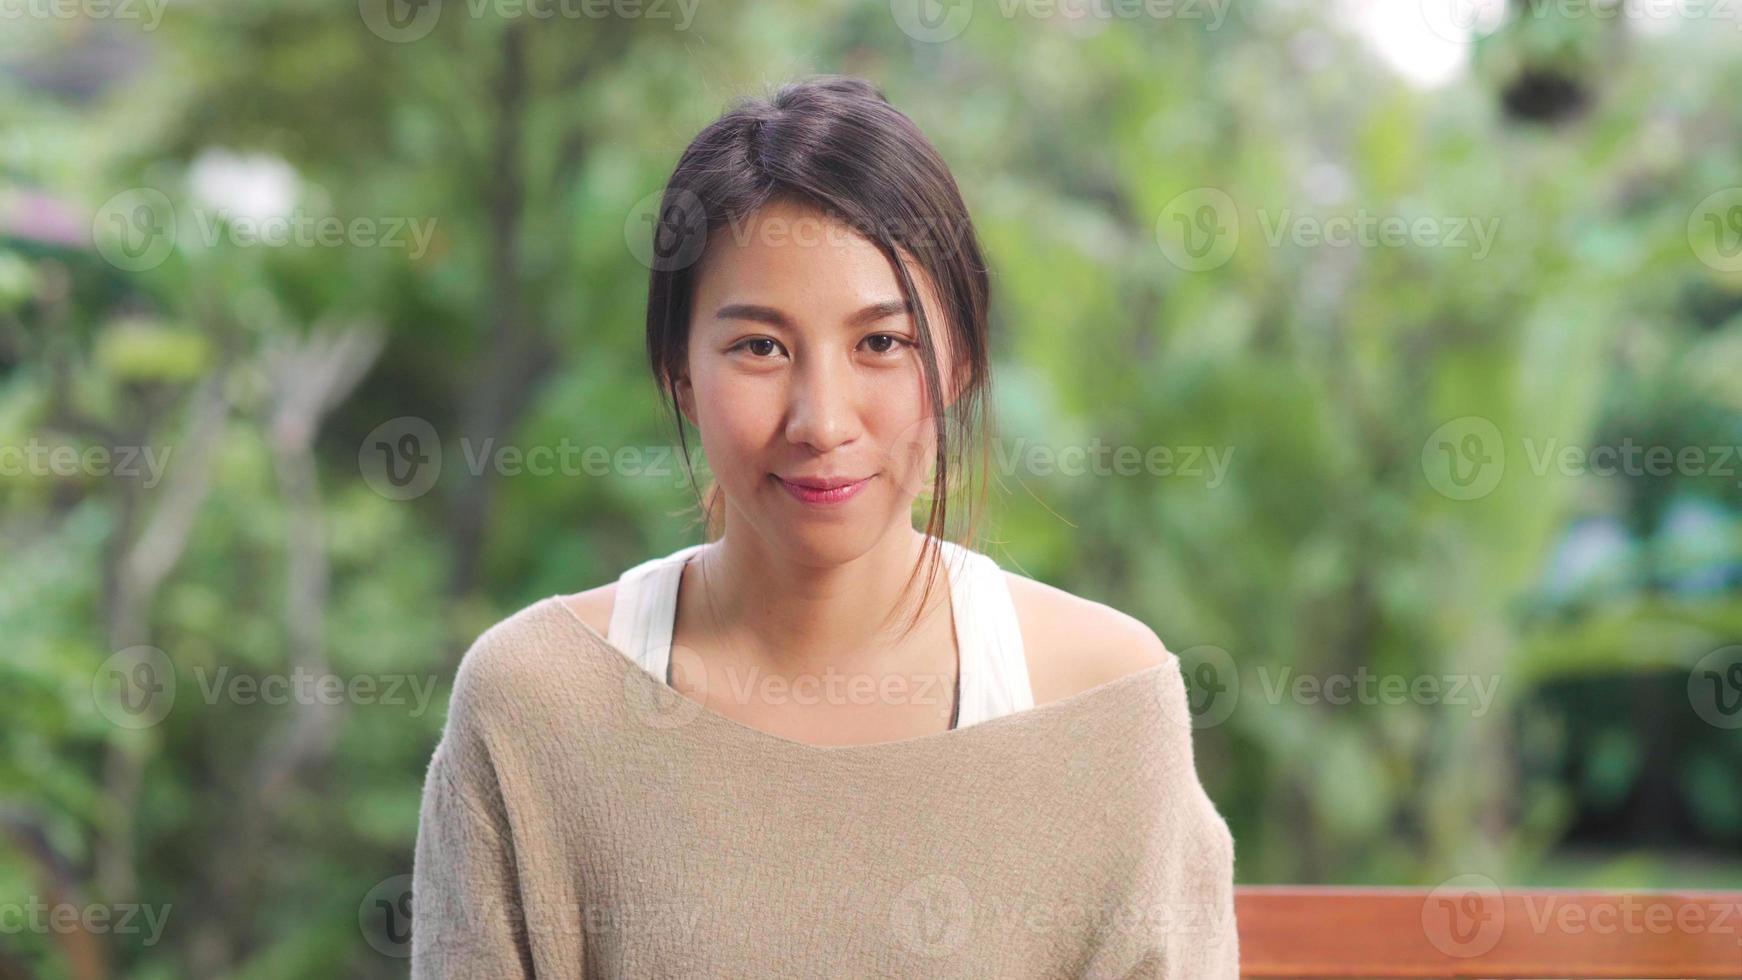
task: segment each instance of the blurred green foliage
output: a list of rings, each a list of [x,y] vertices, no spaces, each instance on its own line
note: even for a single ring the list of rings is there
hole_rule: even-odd
[[[673,446],[643,359],[645,272],[632,251],[636,209],[728,98],[821,70],[870,76],[931,136],[956,172],[994,269],[998,464],[1016,445],[1202,448],[1227,455],[1226,475],[1075,476],[1000,466],[985,549],[1007,567],[1138,615],[1187,661],[1231,664],[1202,698],[1239,697],[1196,731],[1199,772],[1236,833],[1240,881],[1430,883],[1473,870],[1505,883],[1736,886],[1742,879],[1742,739],[1689,710],[1689,670],[1742,635],[1739,471],[1607,476],[1542,464],[1554,447],[1742,445],[1742,283],[1721,205],[1701,246],[1703,201],[1742,184],[1742,34],[1716,21],[1645,33],[1623,18],[1521,13],[1472,42],[1468,74],[1433,88],[1407,84],[1333,7],[1249,3],[1218,22],[1039,17],[981,3],[961,36],[933,44],[902,33],[887,4],[703,5],[688,26],[647,16],[527,18],[451,3],[426,36],[395,40],[370,27],[370,5],[299,1],[169,8],[154,29],[96,18],[10,21],[0,66],[0,447],[158,447],[162,470],[129,478],[95,464],[0,471],[0,682],[0,895],[171,907],[163,938],[23,930],[0,935],[0,976],[392,976],[404,968],[368,896],[409,869],[420,788],[456,658],[481,629],[527,601],[588,587],[696,538],[681,470],[596,476],[473,472],[480,446]],[[247,245],[207,224],[219,202],[274,192],[302,215],[430,227],[427,247]],[[431,703],[264,704],[204,693],[215,678],[299,671],[433,683]],[[1493,681],[1494,703],[1334,704],[1276,693],[1283,670],[1320,679],[1356,673]],[[372,432],[404,416],[431,424],[445,455],[433,489],[403,501],[365,477]],[[1497,230],[1484,253],[1442,242],[1338,246],[1299,240],[1284,225],[1366,215]],[[105,691],[136,646],[160,649],[173,667],[175,704],[155,725],[120,724]],[[1440,478],[1439,432],[1489,422],[1504,446],[1504,475],[1471,500]],[[1180,261],[1173,221],[1207,187],[1218,192],[1222,261]],[[116,195],[160,191],[175,216],[174,242],[153,262],[116,247],[166,217]]]

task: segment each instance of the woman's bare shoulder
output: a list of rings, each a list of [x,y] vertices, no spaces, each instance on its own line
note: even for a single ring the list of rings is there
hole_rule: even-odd
[[[1016,573],[1004,571],[1019,623],[1034,698],[1036,705],[1067,697],[1107,682],[1169,661],[1173,656],[1154,631],[1140,620],[1105,604],[1090,600]]]
[[[561,601],[585,623],[603,636],[609,636],[609,627],[617,583],[613,581],[591,589],[560,597]]]

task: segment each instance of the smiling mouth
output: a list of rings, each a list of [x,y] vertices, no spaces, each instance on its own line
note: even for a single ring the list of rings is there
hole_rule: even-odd
[[[807,504],[824,506],[842,503],[857,495],[874,476],[856,480],[834,479],[820,479],[797,482],[774,475],[778,483],[797,500]]]

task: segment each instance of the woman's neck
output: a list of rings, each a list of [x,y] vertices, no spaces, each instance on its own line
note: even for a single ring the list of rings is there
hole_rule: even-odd
[[[798,560],[751,533],[727,533],[701,552],[685,571],[684,587],[692,589],[712,641],[754,657],[767,669],[790,675],[821,673],[823,669],[875,672],[904,668],[896,641],[924,582],[923,566],[910,594],[904,597],[902,590],[921,555],[927,536],[909,527],[898,527],[863,553],[843,561]],[[944,569],[939,569],[943,591],[935,583],[920,629],[949,604]]]

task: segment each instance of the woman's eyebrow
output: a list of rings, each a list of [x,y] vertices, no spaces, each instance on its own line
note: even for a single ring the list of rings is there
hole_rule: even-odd
[[[730,303],[719,308],[714,315],[717,320],[733,319],[754,321],[785,329],[793,329],[791,320],[781,311],[764,305],[744,303]],[[870,304],[851,315],[846,322],[847,327],[863,326],[889,317],[910,314],[912,305],[902,299],[893,299]]]

